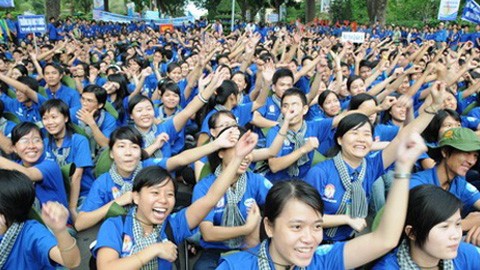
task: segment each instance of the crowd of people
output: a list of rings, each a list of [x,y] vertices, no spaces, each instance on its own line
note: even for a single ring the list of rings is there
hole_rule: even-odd
[[[80,263],[80,251],[75,239],[77,232],[98,227],[97,239],[92,246],[92,266],[101,269],[171,269],[178,261],[178,246],[188,240],[201,252],[193,269],[391,269],[480,269],[480,168],[477,163],[480,149],[480,37],[465,27],[439,25],[420,31],[403,27],[360,26],[354,30],[368,33],[363,44],[340,40],[340,33],[353,30],[343,25],[265,25],[239,22],[231,33],[225,33],[219,21],[209,24],[202,20],[163,33],[145,21],[125,24],[67,19],[62,22],[51,18],[46,35],[35,38],[14,32],[0,48],[0,269],[52,269],[62,266],[75,269]],[[179,185],[191,190],[191,201],[178,197]]]

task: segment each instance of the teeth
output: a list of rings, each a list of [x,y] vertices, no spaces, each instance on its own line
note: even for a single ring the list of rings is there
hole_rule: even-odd
[[[164,213],[168,210],[165,208],[153,208],[153,211],[161,213]]]
[[[302,248],[296,248],[295,250],[301,253],[307,253],[311,251],[313,249],[309,247],[304,247]]]

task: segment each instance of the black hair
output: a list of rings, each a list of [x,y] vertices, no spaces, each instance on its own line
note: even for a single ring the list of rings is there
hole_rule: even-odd
[[[431,229],[438,224],[447,220],[459,210],[463,206],[460,200],[452,194],[435,185],[420,185],[410,190],[408,206],[408,210],[406,218],[405,226],[409,225],[412,226],[411,234],[415,237],[415,245],[421,248],[426,242]],[[408,237],[407,236],[404,232],[404,237]]]
[[[325,101],[330,94],[331,94],[335,95],[338,100],[340,101],[340,98],[337,93],[331,90],[325,90],[319,95],[318,100],[318,104],[322,109],[323,111],[323,106]]]
[[[354,113],[346,116],[340,121],[337,127],[334,137],[334,141],[335,145],[328,151],[327,156],[332,157],[339,153],[341,151],[341,147],[338,143],[338,139],[344,136],[348,131],[357,129],[366,124],[368,124],[370,128],[373,137],[373,129],[374,129],[372,124],[369,120],[368,116],[360,113]]]
[[[392,106],[382,114],[381,123],[383,123],[385,124],[392,120],[393,118],[391,114],[391,109],[396,105],[394,105]],[[389,95],[389,96],[397,98],[397,99],[400,98],[401,94],[396,92],[393,93]]]
[[[170,91],[178,95],[179,96],[181,96],[180,89],[177,83],[176,83],[170,79],[166,79],[164,80],[160,80],[157,85],[157,87],[161,93],[161,97],[162,96],[164,95],[166,91]]]
[[[43,136],[41,131],[39,127],[35,124],[31,122],[21,122],[14,127],[11,133],[11,140],[13,145],[15,145],[22,137],[28,135],[32,130],[36,130],[39,134],[43,140]]]
[[[142,95],[134,95],[128,102],[128,112],[131,116],[133,110],[135,106],[141,102],[145,101],[147,100],[152,106],[153,107],[154,105],[150,98],[147,97]]]
[[[8,227],[9,226],[16,222],[20,223],[26,221],[27,219],[35,198],[35,191],[33,183],[26,175],[18,171],[12,170],[0,169],[0,184],[2,187],[0,190],[0,214],[4,216]]]
[[[222,160],[219,156],[219,152],[223,150],[224,149],[220,149],[208,155],[208,161],[212,172],[214,172],[217,168],[218,166],[222,164]],[[246,129],[242,127],[238,127],[240,133],[239,137],[243,136],[247,131]],[[224,132],[225,132],[231,128],[233,127],[227,127],[225,128],[219,132],[218,136],[219,136]]]
[[[348,76],[347,83],[347,89],[350,93],[350,88],[352,83],[357,80],[359,79],[363,81],[364,81],[362,77],[357,75],[353,75],[349,77]]]
[[[123,105],[123,101],[124,99],[128,94],[128,83],[127,79],[124,74],[116,73],[108,76],[107,79],[108,81],[115,82],[119,84],[119,89],[116,90],[116,97],[115,101],[112,102],[112,104],[115,109],[119,114],[119,119],[123,119],[125,116],[125,109]]]
[[[245,87],[244,93],[247,94],[250,92],[251,84],[250,79],[250,75],[244,72],[240,71],[235,71],[231,76],[232,81],[233,79],[233,77],[238,74],[243,75],[243,76],[245,83],[246,86]]]
[[[239,93],[238,87],[235,82],[234,82],[230,80],[224,80],[220,86],[216,89],[216,95],[211,98],[212,100],[213,98],[213,103],[208,105],[212,107],[218,104],[224,105],[227,101],[230,95],[235,95],[236,97]]]
[[[309,206],[320,215],[323,215],[324,211],[324,204],[317,189],[301,179],[292,179],[294,180],[282,181],[275,183],[266,196],[266,201],[264,211],[264,215],[268,220],[271,225],[274,225],[275,221],[281,214],[287,203],[291,200],[297,200]]]
[[[39,111],[42,118],[43,118],[44,114],[51,111],[52,109],[56,109],[61,114],[65,117],[67,118],[67,122],[65,123],[66,129],[66,134],[64,134],[68,137],[72,135],[73,131],[73,129],[68,106],[65,102],[59,99],[51,99],[46,101],[46,102],[42,104]],[[49,142],[51,147],[55,143],[55,139],[52,135],[48,134]]]
[[[231,118],[236,121],[236,118],[234,114],[230,111],[225,110],[221,110],[212,114],[208,121],[208,125],[209,129],[214,129],[216,125],[216,123],[221,115],[224,115]]]
[[[42,71],[43,71],[44,74],[46,69],[46,68],[50,66],[56,69],[60,74],[61,75],[65,74],[64,73],[64,69],[61,66],[57,64],[52,62],[53,63],[48,63],[44,66]]]
[[[440,139],[438,134],[441,127],[445,119],[449,116],[460,123],[461,123],[460,115],[455,111],[450,109],[443,109],[438,111],[424,131],[421,134],[427,143],[437,143]]]
[[[284,77],[288,77],[292,78],[292,82],[294,80],[294,76],[291,70],[286,68],[283,68],[276,70],[272,78],[272,84],[275,85],[279,79]]]
[[[116,141],[121,140],[128,140],[142,148],[143,146],[143,139],[141,134],[136,128],[128,126],[124,126],[119,128],[118,127],[115,131],[114,130],[110,136],[109,141],[109,148],[112,149]]]
[[[179,68],[180,68],[181,71],[181,67],[178,63],[174,62],[173,62],[167,65],[167,73],[171,73],[174,69]]]
[[[373,100],[377,106],[378,104],[378,103],[376,99],[372,96],[366,93],[361,93],[357,95],[352,97],[350,102],[349,105],[349,110],[356,110],[366,101]]]
[[[100,104],[104,106],[107,101],[107,93],[105,89],[104,88],[94,84],[92,84],[85,87],[82,93],[93,93],[95,96],[97,100],[98,104]]]
[[[31,89],[36,92],[38,92],[39,86],[39,85],[38,81],[33,78],[29,76],[22,76],[18,78],[17,81],[26,85]]]
[[[307,99],[305,93],[301,90],[299,88],[293,87],[285,91],[281,99],[281,104],[283,104],[284,99],[289,96],[297,96],[301,99],[302,103],[303,106],[308,105]]]
[[[18,65],[14,66],[14,69],[16,69],[20,71],[22,77],[23,76],[28,76],[28,71],[26,67],[24,66],[26,65],[20,64],[16,64]]]
[[[168,171],[158,166],[150,166],[142,169],[136,176],[133,182],[133,186],[132,191],[135,192],[140,192],[143,187],[151,187],[159,184],[166,185],[170,181],[174,184],[174,189],[176,192],[177,188],[176,181],[173,181],[172,177]]]

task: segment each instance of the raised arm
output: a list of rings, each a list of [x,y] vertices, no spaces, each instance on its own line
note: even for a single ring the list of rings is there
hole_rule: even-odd
[[[396,164],[394,177],[395,179],[384,207],[384,211],[379,225],[377,229],[371,233],[354,238],[346,243],[344,249],[344,261],[346,269],[352,269],[365,264],[387,253],[397,245],[403,229],[407,211],[410,173],[413,166],[420,155],[427,150],[422,138],[418,133],[412,133],[406,138],[402,139],[397,153],[395,153],[396,159]],[[368,246],[368,250],[364,248]]]
[[[1,73],[0,74],[0,80],[4,82],[12,87],[18,91],[22,92],[23,93],[31,100],[36,103],[38,103],[38,93],[26,85],[16,80]]]
[[[186,216],[190,229],[196,228],[204,218],[224,195],[228,188],[237,180],[235,175],[243,159],[253,150],[257,143],[258,135],[248,130],[239,140],[235,148],[235,155],[233,159],[227,167],[222,172],[210,188],[205,196],[196,201],[189,206],[186,212]]]

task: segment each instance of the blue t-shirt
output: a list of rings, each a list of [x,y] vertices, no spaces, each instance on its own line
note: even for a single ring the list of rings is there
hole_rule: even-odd
[[[241,104],[232,109],[231,112],[235,115],[238,125],[243,127],[251,121],[253,117],[252,106],[253,108],[253,103],[244,103],[246,104]],[[209,134],[210,136],[210,130],[208,124],[208,122],[210,118],[213,114],[217,112],[217,111],[218,110],[214,109],[208,113],[204,119],[202,124],[201,131],[203,133]]]
[[[306,125],[306,132],[304,138],[306,139],[310,137],[316,137],[320,143],[320,147],[325,143],[331,134],[333,120],[331,117],[326,119],[317,120],[311,121],[305,121]],[[268,179],[273,183],[278,181],[287,179],[291,178],[288,173],[288,166],[286,169],[279,171],[275,173],[269,172],[266,174],[266,178]],[[294,144],[290,142],[286,137],[280,151],[277,155],[277,157],[281,157],[290,154],[294,151]],[[300,174],[299,172],[298,178],[303,178],[307,173],[310,170],[313,159],[314,153],[312,150],[308,155],[310,161],[299,167]],[[271,128],[267,135],[267,140],[266,147],[270,147],[279,131],[281,127],[277,126]]]
[[[36,196],[42,205],[43,204],[49,201],[55,201],[60,203],[68,209],[67,196],[62,174],[60,168],[57,163],[51,160],[44,159],[36,163],[34,167],[40,171],[42,175],[42,180],[35,182],[35,186]]]
[[[468,243],[460,242],[457,255],[453,260],[454,269],[471,270],[480,269],[480,249]],[[380,270],[400,269],[397,256],[398,249],[396,249],[389,253],[380,259],[379,260],[372,269],[375,270]]]
[[[57,245],[57,241],[53,234],[43,225],[35,220],[27,220],[24,224],[24,226],[16,240],[10,253],[2,269],[8,270],[29,269],[33,270],[38,269],[55,269],[59,265],[49,258],[49,254],[50,250]]]
[[[262,107],[257,110],[263,117],[269,120],[276,121],[277,121],[279,117],[281,114],[281,108],[274,103],[272,97],[268,97],[265,103]]]
[[[311,168],[305,178],[305,181],[317,189],[324,203],[324,213],[327,214],[332,215],[336,214],[342,201],[342,198],[346,190],[341,181],[338,171],[335,166],[333,159],[329,159],[322,162]],[[375,180],[379,177],[384,174],[384,167],[383,163],[382,152],[380,152],[376,155],[365,157],[366,163],[366,172],[362,185],[366,193],[367,199],[369,201],[372,191],[372,187]],[[330,237],[324,234],[324,239],[328,241],[341,241],[347,239],[354,230],[349,226],[345,225],[343,226],[339,226],[337,232],[334,237]],[[353,169],[346,163],[345,163],[352,181],[356,181],[354,175],[360,173],[361,167]]]
[[[25,122],[41,123],[40,108],[43,103],[47,101],[45,97],[37,93],[38,103],[32,102],[31,106],[27,107],[25,104],[20,102],[16,99],[11,98],[5,94],[0,94],[0,100],[4,103],[5,111],[7,111],[14,114],[18,117],[20,121]]]
[[[100,124],[99,122],[99,118],[101,117],[97,117],[95,120],[99,128],[105,137],[109,138],[111,134],[117,127],[117,120],[108,112],[104,110],[103,111],[104,115],[105,115],[104,119]],[[70,109],[70,115],[72,123],[79,125],[79,120],[76,114],[81,109],[81,105],[76,107]]]
[[[312,261],[305,269],[345,269],[344,258],[344,254],[345,242],[339,242],[332,245],[323,245],[318,247],[313,255]],[[251,249],[223,257],[220,258],[219,265],[216,269],[219,270],[241,270],[248,269],[250,270],[259,269],[258,260],[258,256],[260,245],[259,245]],[[267,253],[269,264],[271,269],[275,269],[275,265],[273,263],[269,253]],[[297,266],[293,269],[299,269]]]
[[[70,108],[76,107],[80,107],[81,105],[80,100],[80,96],[79,92],[62,84],[61,84],[60,88],[54,93],[49,89],[51,88],[46,88],[45,90],[49,99],[60,99],[65,102],[68,106]]]
[[[49,136],[44,140],[46,158],[58,162],[56,155],[54,154],[54,150],[56,150],[60,156],[67,153],[65,152],[68,151],[68,155],[65,160],[67,165],[69,163],[74,163],[77,168],[84,168],[83,174],[81,179],[81,183],[80,196],[85,196],[88,194],[89,190],[95,179],[93,172],[93,166],[94,166],[88,140],[82,135],[76,133],[71,136],[66,136],[64,139],[61,147],[56,146],[55,142],[50,143]]]
[[[82,206],[81,211],[86,212],[90,212],[94,211],[107,204],[116,198],[120,195],[121,186],[115,184],[109,172],[106,172],[97,178],[94,182]],[[149,159],[142,161],[143,168],[156,165],[166,169],[167,159]],[[129,178],[123,180],[133,182],[133,179]]]
[[[450,183],[450,187],[448,191],[454,195],[461,200],[464,206],[464,209],[467,213],[473,209],[473,205],[480,199],[480,193],[476,187],[466,181],[465,177],[460,176],[456,176]],[[413,174],[410,181],[410,189],[420,185],[424,185],[428,184],[437,186],[441,186],[438,178],[437,171],[437,165],[435,167],[424,171]]]
[[[246,173],[247,181],[245,194],[238,205],[241,214],[246,221],[248,212],[252,203],[256,202],[258,206],[263,206],[265,203],[266,196],[272,185],[266,178],[258,174],[248,171]],[[205,218],[204,221],[212,222],[216,226],[220,226],[225,209],[227,198],[226,193],[218,202]],[[197,183],[194,188],[192,203],[205,196],[217,177],[213,173]],[[203,248],[230,250],[231,249],[222,242],[205,242],[202,237],[200,243]]]
[[[107,247],[116,251],[120,258],[131,256],[135,242],[133,231],[133,220],[131,212],[124,218],[120,216],[107,219],[102,225],[97,236],[97,242],[93,251],[93,255],[96,257],[98,250],[103,247]],[[158,242],[163,242],[168,240],[168,238],[165,230],[167,226],[171,226],[175,244],[177,245],[181,244],[184,239],[193,235],[194,231],[190,230],[186,215],[186,207],[178,212],[169,215],[163,224]],[[162,259],[158,258],[158,269],[172,269],[172,263]]]

